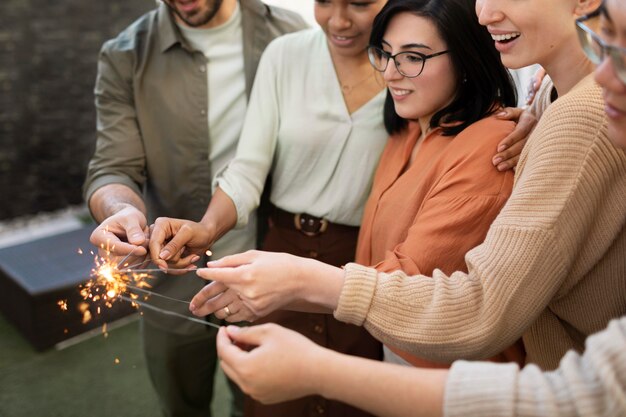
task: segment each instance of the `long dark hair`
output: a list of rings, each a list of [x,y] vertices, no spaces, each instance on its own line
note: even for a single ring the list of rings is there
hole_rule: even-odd
[[[429,123],[432,128],[441,126],[444,135],[456,135],[471,124],[491,114],[500,106],[516,106],[516,95],[511,76],[501,62],[500,56],[495,47],[494,42],[486,29],[479,24],[475,11],[475,0],[389,0],[374,20],[370,41],[371,45],[381,47],[384,34],[391,19],[399,13],[408,12],[429,19],[436,27],[441,38],[445,41],[456,76],[457,82],[456,95],[449,105],[435,113]],[[397,133],[405,129],[408,122],[396,113],[391,94],[387,92],[384,110],[384,121],[386,129],[389,134]]]

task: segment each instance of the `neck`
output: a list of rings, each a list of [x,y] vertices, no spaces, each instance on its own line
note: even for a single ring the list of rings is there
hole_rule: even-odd
[[[544,68],[552,80],[559,96],[565,95],[579,82],[594,71],[594,66],[586,57],[575,39],[573,44],[568,48],[562,48],[560,52],[553,54],[547,62],[540,63]]]
[[[354,69],[355,68],[360,68],[364,66],[371,66],[366,51],[356,55],[343,55],[336,52],[333,47],[329,47],[330,54],[334,65],[337,67]]]

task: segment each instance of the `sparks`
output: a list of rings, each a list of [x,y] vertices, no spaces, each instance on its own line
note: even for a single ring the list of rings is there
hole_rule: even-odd
[[[146,280],[152,277],[147,273],[143,272],[136,272],[130,269],[120,269],[119,263],[115,262],[115,258],[111,253],[114,248],[107,243],[101,245],[105,252],[104,256],[94,255],[95,266],[91,271],[89,280],[79,287],[81,296],[83,300],[78,306],[78,310],[82,315],[82,322],[87,323],[93,319],[93,310],[97,316],[101,314],[102,308],[100,307],[112,308],[113,304],[118,300],[120,295],[125,293],[129,290],[126,286],[130,285],[140,288],[151,288],[151,285]],[[62,310],[68,310],[67,300],[59,300],[57,303]],[[83,253],[82,249],[78,249],[79,254]]]

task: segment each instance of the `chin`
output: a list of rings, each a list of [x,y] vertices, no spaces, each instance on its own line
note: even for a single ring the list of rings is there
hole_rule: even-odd
[[[529,62],[525,60],[520,57],[510,54],[501,54],[501,61],[504,66],[509,69],[515,70],[526,67],[535,63],[536,62]]]

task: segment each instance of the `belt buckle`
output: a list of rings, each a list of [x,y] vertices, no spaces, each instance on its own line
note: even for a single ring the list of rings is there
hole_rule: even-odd
[[[319,219],[313,217],[305,214],[305,216],[309,217],[308,220],[303,217],[301,213],[294,214],[294,223],[295,229],[306,235],[310,237],[314,237],[325,232],[328,227],[328,220],[323,218]],[[316,222],[320,223],[319,224],[316,230],[312,229]]]

